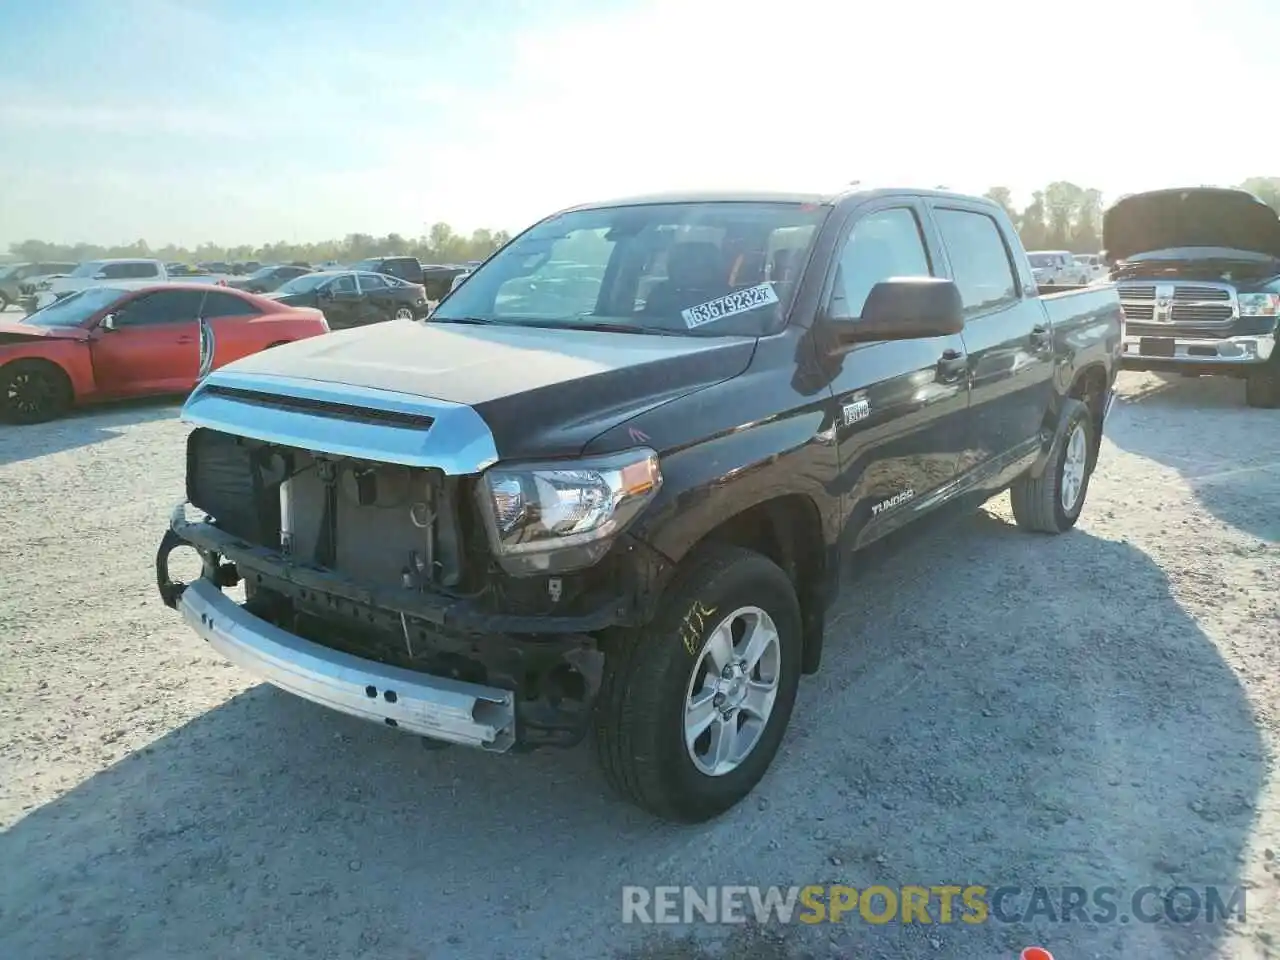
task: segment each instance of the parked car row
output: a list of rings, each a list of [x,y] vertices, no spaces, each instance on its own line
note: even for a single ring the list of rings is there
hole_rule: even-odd
[[[0,321],[0,421],[28,424],[55,419],[72,406],[146,395],[184,393],[192,390],[204,365],[211,370],[258,351],[329,332],[328,324],[319,310],[212,284],[117,281],[98,284],[69,294],[20,320]]]

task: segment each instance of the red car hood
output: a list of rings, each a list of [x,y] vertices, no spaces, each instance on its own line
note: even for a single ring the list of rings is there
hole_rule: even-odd
[[[91,332],[82,328],[72,327],[42,326],[14,321],[0,321],[0,345],[32,339],[55,339],[88,340]]]

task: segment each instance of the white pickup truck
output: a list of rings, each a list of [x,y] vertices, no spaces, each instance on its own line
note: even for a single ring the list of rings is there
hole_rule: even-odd
[[[30,313],[66,296],[94,286],[126,280],[162,283],[172,279],[186,283],[216,283],[225,277],[214,275],[170,277],[163,262],[155,259],[120,258],[85,261],[67,275],[47,278],[37,284],[34,293],[23,300],[23,308]]]
[[[1033,276],[1038,285],[1087,285],[1092,279],[1088,268],[1078,262],[1068,250],[1045,250],[1043,251],[1029,251],[1028,256],[1032,269]]]

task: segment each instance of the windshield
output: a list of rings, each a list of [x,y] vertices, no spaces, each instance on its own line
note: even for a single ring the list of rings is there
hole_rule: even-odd
[[[432,316],[432,321],[467,320],[517,325],[639,328],[661,334],[761,336],[781,328],[817,229],[829,212],[829,207],[794,203],[716,201],[628,206],[571,211],[538,223],[484,263],[446,298]]]
[[[22,322],[30,325],[76,327],[80,326],[94,314],[108,306],[121,296],[121,290],[110,287],[91,287],[84,291],[70,295],[30,314]]]
[[[385,258],[369,258],[358,261],[349,268],[361,272],[371,272],[376,273],[381,271],[379,269],[385,261]]]
[[[249,275],[249,279],[266,279],[274,275],[277,268],[273,267],[261,267]]]
[[[282,294],[305,293],[310,292],[332,278],[332,274],[305,274],[289,281],[280,286],[276,292]]]
[[[7,264],[0,267],[0,279],[7,279],[11,277],[28,264],[24,263],[16,263],[14,264]]]
[[[102,261],[89,261],[81,264],[67,275],[72,278],[90,278],[100,271],[104,265]]]

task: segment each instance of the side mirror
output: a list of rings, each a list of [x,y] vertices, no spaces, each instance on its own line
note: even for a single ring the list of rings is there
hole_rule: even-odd
[[[950,279],[927,277],[893,278],[877,283],[870,291],[860,317],[833,316],[829,318],[836,326],[840,342],[844,344],[876,341],[921,339],[959,334],[964,327],[963,302],[956,284]]]
[[[116,324],[116,318],[115,314],[109,313],[103,317],[99,325],[104,331],[113,331],[117,329]]]

